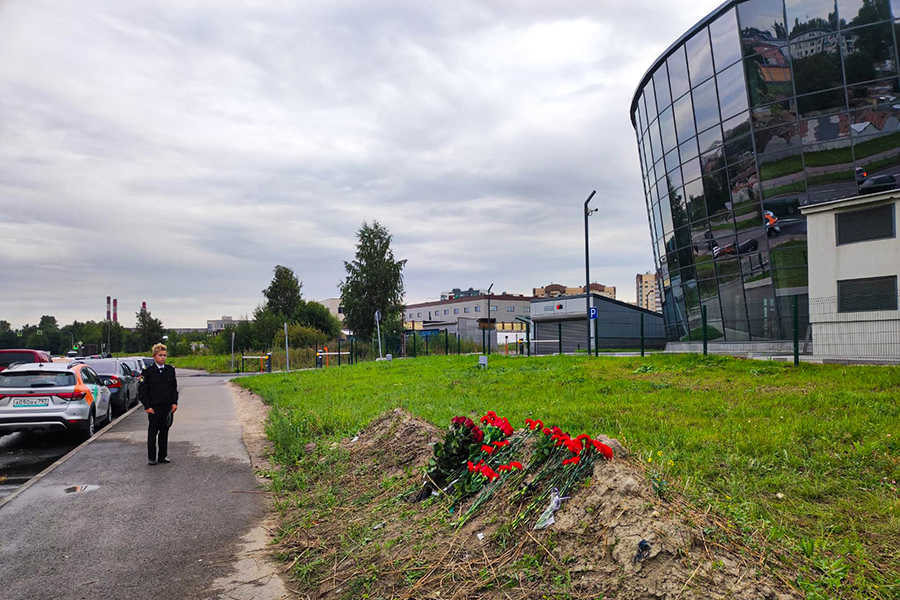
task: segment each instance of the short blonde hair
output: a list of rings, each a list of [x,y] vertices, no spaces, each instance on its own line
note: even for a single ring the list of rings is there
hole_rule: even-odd
[[[167,352],[167,346],[161,343],[157,343],[159,344],[155,344],[152,348],[152,353],[154,357],[158,354],[162,352]]]

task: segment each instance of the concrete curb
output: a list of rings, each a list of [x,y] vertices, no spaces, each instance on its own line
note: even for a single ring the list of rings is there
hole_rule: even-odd
[[[79,445],[37,474],[20,486],[10,494],[0,500],[0,509],[15,498],[86,447],[98,439],[117,424],[132,413],[139,408],[144,409],[139,401],[135,406],[109,423],[96,433],[89,439]]]

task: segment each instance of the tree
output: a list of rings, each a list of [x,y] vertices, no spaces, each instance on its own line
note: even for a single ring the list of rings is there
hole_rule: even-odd
[[[261,292],[266,298],[268,308],[272,313],[286,317],[291,317],[297,309],[301,301],[301,294],[302,284],[290,268],[276,264],[274,271],[274,278],[268,287]]]
[[[355,261],[343,263],[348,277],[341,283],[341,303],[344,307],[345,323],[354,334],[363,338],[371,338],[376,329],[374,318],[377,309],[382,312],[382,327],[390,331],[398,331],[402,323],[403,299],[404,289],[402,272],[407,260],[395,260],[390,245],[393,236],[378,221],[373,221],[371,226],[364,222],[357,233],[358,241]]]
[[[335,339],[340,336],[341,330],[341,324],[339,320],[331,314],[325,306],[317,302],[307,302],[302,300],[292,317],[291,322],[304,326],[317,329],[322,332],[327,339]]]
[[[150,350],[154,344],[161,342],[165,331],[162,322],[158,319],[152,317],[150,312],[143,308],[136,313],[137,319],[136,325],[134,329],[134,334],[140,344],[141,350]]]
[[[275,336],[283,326],[284,320],[282,316],[274,313],[266,304],[261,304],[254,310],[253,317],[253,335],[252,348],[258,350],[267,350],[272,347]]]

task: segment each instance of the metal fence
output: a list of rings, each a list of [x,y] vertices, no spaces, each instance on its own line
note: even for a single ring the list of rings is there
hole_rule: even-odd
[[[862,299],[844,298],[836,296],[810,299],[810,318],[812,354],[816,359],[835,360],[885,362],[900,362],[900,311],[897,303],[900,292],[896,291],[892,294],[871,294]]]

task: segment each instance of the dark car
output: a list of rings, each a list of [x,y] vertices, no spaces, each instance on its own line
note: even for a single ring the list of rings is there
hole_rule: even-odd
[[[881,175],[868,177],[864,182],[859,185],[859,194],[868,194],[893,190],[897,188],[897,180],[895,175]]]
[[[12,364],[19,363],[51,363],[52,359],[49,353],[42,350],[20,349],[2,349],[0,352],[0,373]]]
[[[127,361],[118,359],[89,359],[85,361],[100,377],[103,383],[111,392],[110,401],[113,407],[113,412],[117,415],[124,413],[127,409],[138,403],[138,391],[139,377],[135,376]]]
[[[140,358],[144,363],[144,368],[147,368],[154,365],[156,361],[152,358],[144,357],[140,357]]]

